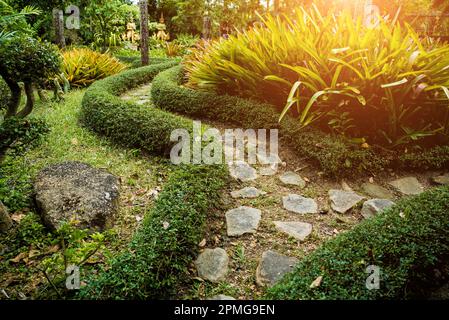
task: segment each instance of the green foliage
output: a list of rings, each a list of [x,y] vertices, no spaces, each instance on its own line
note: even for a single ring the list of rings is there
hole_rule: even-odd
[[[354,138],[366,138],[370,144],[379,144],[392,148],[403,145],[434,137],[434,144],[447,142],[449,135],[449,69],[445,68],[449,62],[449,46],[435,44],[420,38],[410,26],[383,20],[375,27],[367,27],[361,18],[354,20],[350,13],[323,16],[316,8],[308,11],[299,9],[292,19],[268,16],[262,19],[262,25],[236,35],[227,40],[222,39],[202,46],[186,62],[190,87],[202,90],[256,98],[280,106],[286,102],[281,118],[288,113],[296,117],[300,126],[304,127],[313,123],[328,130],[335,121],[335,114],[347,113],[353,125],[345,127],[344,135]]]
[[[80,297],[84,299],[158,299],[172,297],[176,292],[177,285],[186,279],[189,266],[195,255],[197,244],[202,240],[207,215],[211,207],[216,206],[226,173],[223,167],[191,165],[177,169],[170,177],[152,210],[148,212],[142,226],[135,235],[127,251],[111,260],[109,267],[96,278],[90,279],[86,287],[81,290]]]
[[[59,52],[56,47],[46,42],[42,42],[28,36],[15,36],[4,41],[0,47],[0,55],[2,58],[0,61],[0,75],[6,80],[8,79],[14,82],[24,82],[41,83],[45,81],[49,78],[59,73],[61,61]]]
[[[320,299],[362,299],[408,299],[425,298],[432,287],[438,287],[438,281],[444,280],[436,276],[436,270],[447,266],[447,259],[449,252],[449,215],[449,189],[445,187],[427,192],[414,198],[401,200],[396,206],[383,212],[377,216],[363,222],[352,230],[330,240],[299,262],[294,271],[268,292],[267,299],[291,299],[295,300]],[[371,265],[380,266],[380,290],[367,290],[366,285],[367,274],[365,269]],[[318,288],[310,288],[311,283],[320,276],[324,277]]]
[[[25,216],[20,222],[17,232],[17,236],[16,240],[21,247],[28,247],[31,245],[37,246],[41,246],[45,244],[49,244],[49,239],[51,239],[48,232],[42,223],[40,217],[36,214],[30,213]]]
[[[3,79],[3,78],[0,77],[0,110],[5,109],[8,102],[10,98],[10,90],[9,88]]]
[[[37,15],[42,12],[31,6],[27,6],[23,7],[20,11],[16,11],[7,1],[1,0],[0,3],[0,44],[4,41],[13,37],[17,32],[24,33],[32,33],[31,29],[25,18],[28,16]]]
[[[278,123],[279,114],[275,107],[269,104],[227,95],[222,95],[194,90],[181,86],[184,80],[183,67],[178,66],[160,73],[153,81],[152,92],[153,101],[157,107],[169,111],[187,115],[191,118],[201,118],[235,124],[242,128],[256,128],[279,129],[281,137],[287,142],[302,156],[307,157],[319,164],[322,170],[329,175],[338,176],[372,173],[379,172],[388,167],[417,168],[424,166],[431,168],[441,168],[449,161],[449,156],[444,147],[422,150],[412,150],[407,154],[386,151],[378,148],[362,148],[359,143],[351,143],[346,139],[309,128],[301,130],[295,120],[289,117]],[[412,157],[416,159],[413,161],[407,161]]]
[[[41,137],[49,132],[49,129],[47,125],[44,121],[37,119],[26,120],[12,117],[14,118],[8,118],[0,123],[0,157],[9,147],[13,153],[17,155],[23,152],[39,143]]]
[[[15,158],[9,157],[7,160],[3,161],[0,167],[0,197],[5,206],[12,212],[15,212],[28,207],[31,205],[31,197],[33,189],[32,186],[32,176],[29,167],[25,161],[19,157]]]
[[[63,71],[70,84],[74,87],[86,87],[96,81],[118,73],[126,69],[126,66],[114,57],[107,53],[101,53],[85,48],[76,48],[63,52]]]
[[[148,82],[161,71],[176,64],[176,60],[158,65],[152,65],[145,67],[126,71],[118,75],[96,82],[89,88],[84,97],[82,118],[85,125],[121,144],[132,147],[140,147],[154,154],[168,154],[175,143],[170,141],[170,135],[173,130],[183,128],[192,131],[192,122],[178,116],[156,109],[138,105],[124,101],[117,96],[129,89]]]

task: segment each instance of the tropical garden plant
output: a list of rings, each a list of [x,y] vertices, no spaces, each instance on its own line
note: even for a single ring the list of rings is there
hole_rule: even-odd
[[[85,48],[74,48],[63,52],[62,56],[63,56],[62,70],[72,87],[84,87],[88,86],[97,80],[102,79],[120,72],[126,69],[126,65],[122,63],[116,58],[107,53],[101,53]]]
[[[354,20],[350,12],[323,16],[315,6],[310,10],[300,9],[294,18],[266,16],[261,18],[262,24],[247,31],[240,32],[226,40],[220,40],[200,45],[185,62],[188,80],[187,85],[192,88],[253,98],[277,105],[281,113],[280,120],[288,114],[297,117],[299,126],[303,127],[313,124],[327,130],[332,130],[358,141],[380,144],[392,148],[424,138],[423,144],[447,143],[449,136],[449,46],[422,38],[407,24],[401,25],[395,20],[378,19],[374,25],[366,25],[361,18]]]

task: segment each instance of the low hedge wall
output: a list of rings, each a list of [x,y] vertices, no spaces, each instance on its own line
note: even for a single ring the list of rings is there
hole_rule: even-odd
[[[174,173],[170,177],[152,210],[146,214],[143,224],[134,237],[128,251],[113,259],[110,263],[107,271],[101,272],[99,276],[88,281],[88,285],[81,290],[80,297],[91,299],[152,299],[171,298],[176,292],[177,285],[185,279],[188,273],[188,267],[197,252],[198,244],[203,237],[203,233],[208,210],[216,204],[219,199],[219,191],[223,188],[226,177],[226,172],[223,167],[207,166],[189,166],[181,167]]]
[[[97,276],[92,276],[78,295],[83,299],[123,299],[166,298],[175,293],[178,284],[184,280],[188,272],[188,267],[197,252],[197,245],[203,236],[205,222],[208,210],[214,206],[219,198],[220,191],[227,179],[226,172],[223,166],[204,166],[184,165],[175,168],[154,206],[147,214],[142,225],[136,233],[127,251],[112,259],[107,268]],[[180,127],[192,131],[192,121],[152,107],[138,105],[121,100],[118,96],[129,89],[150,81],[161,71],[175,65],[177,61],[170,61],[165,63],[126,71],[117,75],[94,83],[86,92],[82,102],[82,123],[95,131],[108,137],[114,141],[126,146],[142,148],[156,155],[167,155],[174,144],[170,140],[171,131]]]
[[[294,271],[283,279],[280,283],[270,289],[266,298],[271,299],[409,299],[426,297],[432,289],[438,288],[438,278],[435,274],[438,268],[443,276],[440,280],[448,282],[447,272],[449,253],[449,187],[443,187],[422,194],[416,197],[402,200],[392,208],[371,219],[365,221],[347,233],[342,234],[327,242],[305,258],[296,266]],[[367,274],[365,269],[370,265],[380,266],[380,290],[367,290],[366,285]],[[323,277],[320,286],[310,289],[311,283],[320,276]]]
[[[128,64],[132,68],[138,68],[142,66],[141,61],[141,57],[139,56],[126,56],[116,55],[114,56],[122,62]],[[154,65],[163,63],[174,59],[170,58],[150,58],[149,63],[150,65]]]
[[[376,173],[388,167],[417,168],[423,165],[433,169],[449,167],[449,146],[422,153],[421,151],[401,156],[378,148],[363,149],[356,145],[350,144],[342,138],[311,129],[299,130],[294,118],[286,118],[279,124],[279,113],[273,106],[268,104],[226,95],[221,95],[193,90],[182,86],[184,78],[182,66],[176,66],[170,69],[160,73],[153,81],[152,91],[155,105],[165,110],[194,117],[216,120],[244,128],[252,128],[279,129],[281,135],[301,156],[308,157],[318,163],[326,174],[337,176],[372,173]],[[436,151],[438,155],[438,161],[434,157]]]
[[[192,125],[191,121],[168,112],[146,106],[142,106],[122,100],[118,95],[141,84],[151,81],[160,71],[175,65],[176,60],[164,63],[126,71],[118,75],[95,82],[86,92],[82,104],[82,123],[95,131],[108,137],[120,144],[131,147],[140,147],[151,153],[159,155],[167,155],[174,144],[170,140],[170,134],[174,129],[183,128],[192,131]]]

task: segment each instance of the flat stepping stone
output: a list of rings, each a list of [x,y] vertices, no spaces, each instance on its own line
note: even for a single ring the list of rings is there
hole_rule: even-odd
[[[219,294],[221,295],[216,295],[207,299],[208,300],[222,301],[226,300],[230,301],[232,300],[236,300],[236,299],[230,296]]]
[[[280,176],[280,178],[281,182],[287,185],[291,185],[298,186],[301,188],[303,188],[306,186],[306,182],[297,174],[294,172],[289,171]]]
[[[216,283],[224,279],[228,271],[228,267],[229,259],[227,254],[225,250],[221,248],[217,248],[213,249],[206,249],[200,254],[195,262],[199,277],[206,280]]]
[[[272,176],[276,174],[277,173],[277,169],[271,166],[269,167],[263,167],[259,169],[259,174],[262,176]]]
[[[376,184],[368,183],[364,183],[361,188],[362,188],[362,192],[371,197],[379,199],[392,199],[394,198],[394,194],[392,192],[385,188]]]
[[[391,184],[396,190],[405,195],[417,195],[423,192],[424,192],[424,188],[421,184],[417,179],[416,177],[407,177],[400,179],[390,182],[390,186]]]
[[[231,196],[234,198],[256,198],[262,195],[266,195],[266,192],[261,191],[254,187],[245,187],[243,189],[231,192]]]
[[[246,182],[254,180],[258,177],[257,175],[257,171],[252,167],[250,165],[243,161],[239,161],[232,163],[229,167],[230,175],[235,179],[244,182]]]
[[[260,164],[265,165],[278,164],[282,163],[282,161],[278,155],[269,155],[261,153],[257,153],[257,159]]]
[[[257,209],[249,207],[243,206],[236,209],[231,210],[226,213],[227,231],[228,236],[240,236],[247,233],[256,233],[261,217],[261,211]]]
[[[387,199],[373,199],[365,202],[363,205],[361,213],[364,218],[366,219],[370,218],[374,216],[380,212],[385,210],[395,205],[395,203]]]
[[[334,190],[329,190],[329,195],[331,202],[331,206],[334,211],[344,214],[345,213],[360,203],[365,198],[352,191],[348,191],[338,190],[332,189]]]
[[[318,206],[317,202],[313,199],[294,194],[289,194],[288,196],[284,196],[283,199],[283,205],[286,210],[296,213],[300,214],[317,213],[318,211]]]
[[[272,286],[276,284],[286,274],[294,270],[294,266],[298,263],[298,259],[280,254],[274,251],[269,250],[263,253],[260,261],[256,271],[256,281],[259,286],[266,286],[264,285]]]
[[[439,185],[449,185],[449,173],[446,173],[446,174],[439,176],[434,177],[432,178],[432,182]]]
[[[276,227],[279,231],[283,232],[296,239],[300,241],[303,241],[311,234],[312,230],[312,224],[301,222],[289,222],[275,221],[274,223]]]

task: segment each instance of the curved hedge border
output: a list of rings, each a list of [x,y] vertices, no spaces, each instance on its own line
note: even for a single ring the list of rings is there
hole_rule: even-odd
[[[86,299],[137,299],[152,298],[156,299],[169,297],[175,292],[176,288],[186,277],[189,265],[195,255],[198,243],[202,239],[207,212],[216,205],[221,190],[227,179],[226,171],[223,166],[200,166],[186,165],[177,167],[174,173],[170,176],[154,206],[147,214],[143,224],[135,234],[128,250],[111,260],[109,267],[87,281],[87,286],[80,291],[79,297]],[[176,60],[161,64],[130,70],[95,83],[86,91],[82,104],[82,122],[93,130],[110,138],[114,141],[127,146],[140,147],[154,154],[167,154],[173,144],[170,140],[171,131],[180,127],[192,131],[192,121],[155,108],[140,106],[122,100],[117,96],[129,89],[150,81],[161,71],[175,65]]]
[[[449,248],[449,187],[443,187],[422,194],[416,197],[402,200],[397,205],[374,218],[365,221],[347,233],[342,234],[327,242],[305,258],[296,266],[295,270],[269,291],[266,297],[272,299],[408,299],[427,297],[428,290],[438,286],[435,275],[435,269],[448,266]],[[380,266],[380,290],[366,290],[366,268],[370,265]],[[323,277],[319,287],[313,289],[309,286],[319,276]],[[448,274],[443,269],[441,274]],[[442,281],[449,281],[443,277]]]
[[[122,62],[128,64],[132,68],[138,68],[142,66],[141,63],[141,57],[139,56],[129,56],[113,55]],[[150,58],[149,64],[152,65],[160,64],[174,59],[172,58]]]
[[[182,86],[184,78],[182,66],[176,66],[161,73],[154,79],[152,89],[155,105],[162,109],[190,116],[216,120],[237,125],[243,128],[275,128],[280,129],[281,136],[301,155],[310,158],[319,163],[323,170],[330,175],[354,175],[355,171],[359,173],[378,172],[388,167],[417,168],[432,168],[437,169],[449,166],[449,146],[438,147],[427,152],[419,152],[403,155],[399,157],[393,153],[388,153],[379,149],[362,149],[349,144],[344,139],[310,129],[300,131],[294,119],[288,118],[279,123],[279,113],[273,106],[268,104],[226,95],[196,91]]]

